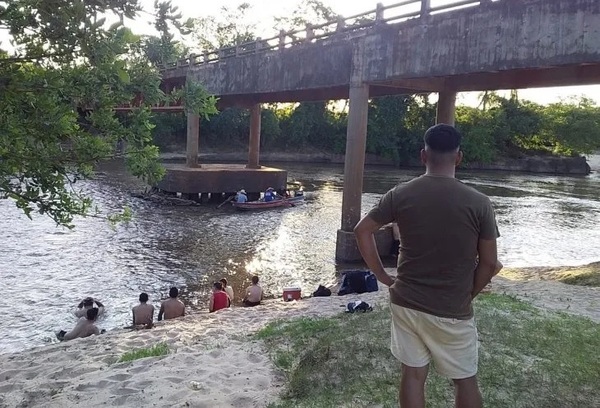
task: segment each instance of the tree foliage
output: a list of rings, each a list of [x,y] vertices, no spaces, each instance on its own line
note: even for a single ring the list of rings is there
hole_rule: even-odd
[[[121,20],[134,17],[139,10],[137,2],[132,0],[59,0],[53,1],[13,0],[9,2],[0,1],[0,27],[7,28],[11,41],[11,49],[0,50],[0,198],[11,199],[29,216],[34,211],[48,215],[59,224],[71,226],[74,215],[88,214],[92,201],[75,187],[76,182],[91,175],[95,164],[101,160],[121,155],[125,156],[132,173],[150,183],[157,182],[164,173],[157,160],[158,148],[152,144],[152,128],[150,107],[166,97],[159,88],[160,76],[146,58],[140,38],[118,22],[108,27],[107,19]],[[204,95],[204,103],[196,101],[192,109],[200,111],[214,107],[214,101]],[[117,113],[115,107],[129,104],[134,100],[140,101],[139,106],[129,112]],[[191,87],[191,92],[198,94],[198,90]]]

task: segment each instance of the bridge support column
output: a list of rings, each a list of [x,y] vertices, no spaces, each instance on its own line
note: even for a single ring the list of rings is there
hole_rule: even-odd
[[[341,229],[337,232],[336,251],[336,259],[343,261],[358,261],[362,259],[357,247],[353,229],[360,219],[361,215],[361,207],[367,131],[369,85],[362,84],[350,88],[349,97],[349,107],[344,175]]]
[[[453,91],[439,91],[439,96],[437,108],[436,123],[443,123],[448,124],[454,126],[455,122],[455,109],[456,99],[457,93]]]
[[[255,104],[251,106],[250,114],[250,137],[249,144],[248,161],[247,168],[256,169],[260,168],[259,161],[260,144],[261,122],[261,109],[260,104]]]
[[[194,114],[188,113],[187,116],[187,134],[186,157],[186,166],[192,168],[201,167],[198,162],[199,144],[199,116]]]

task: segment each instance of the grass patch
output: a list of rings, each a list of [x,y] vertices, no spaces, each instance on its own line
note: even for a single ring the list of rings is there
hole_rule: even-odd
[[[563,271],[558,275],[558,280],[564,283],[574,285],[596,287],[600,287],[600,262],[576,268],[572,268]]]
[[[479,377],[486,407],[534,407],[557,408],[581,406],[600,406],[600,358],[597,352],[600,347],[600,325],[587,319],[559,313],[547,313],[507,295],[488,294],[480,296],[475,304],[481,343]],[[255,335],[265,342],[271,353],[274,363],[286,374],[287,382],[279,403],[274,403],[270,407],[361,407],[370,406],[397,407],[397,389],[399,382],[399,364],[390,353],[390,317],[388,308],[364,314],[343,314],[330,318],[313,319],[307,318],[274,322]],[[427,408],[451,407],[453,398],[452,382],[438,375],[431,369],[427,384]]]
[[[582,286],[596,287],[600,287],[600,261],[586,265],[574,267],[536,267],[514,268],[506,268],[501,271],[500,275],[509,279],[518,280],[555,280],[566,284]]]
[[[130,351],[124,354],[119,358],[118,362],[128,362],[144,358],[151,357],[156,357],[165,355],[169,353],[169,346],[165,343],[160,343],[152,347],[146,348],[141,348]]]

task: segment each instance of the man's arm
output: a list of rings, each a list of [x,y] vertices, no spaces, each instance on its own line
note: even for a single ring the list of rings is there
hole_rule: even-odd
[[[133,326],[137,325],[136,324],[135,311],[136,310],[132,309],[133,321]]]
[[[99,300],[95,299],[94,300],[95,302],[99,309],[100,308],[104,308],[104,306]]]
[[[161,305],[158,316],[158,321],[161,321],[163,318],[164,310],[164,306],[162,303]]]
[[[380,224],[374,220],[369,215],[365,215],[359,222],[354,229],[354,233],[357,241],[358,247],[365,262],[369,268],[381,283],[390,286],[394,283],[394,279],[385,271],[379,254],[377,250],[374,233],[380,229],[383,224]]]
[[[209,302],[209,312],[213,312],[214,310],[214,295],[215,294],[211,295]]]
[[[503,265],[497,260],[497,246],[496,239],[480,239],[478,243],[478,250],[479,260],[475,271],[472,294],[472,298],[476,297],[498,272],[502,269]]]

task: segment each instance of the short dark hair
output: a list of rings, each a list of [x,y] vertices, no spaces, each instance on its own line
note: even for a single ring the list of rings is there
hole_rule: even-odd
[[[142,302],[147,302],[149,297],[147,293],[141,293],[139,297],[139,301]]]
[[[93,307],[93,308],[88,309],[86,313],[87,320],[95,320],[98,315],[98,308]]]
[[[220,281],[223,285],[225,288],[228,284],[228,282],[226,278],[222,278],[221,280],[220,278]]]
[[[258,284],[259,280],[259,277],[255,275],[256,276],[253,276],[251,280],[253,284]]]
[[[456,151],[460,147],[462,136],[453,126],[445,124],[439,124],[429,128],[424,135],[424,142],[426,147],[437,153],[446,153]]]
[[[83,301],[83,306],[93,306],[94,302],[94,299],[91,297],[86,297]]]
[[[218,290],[223,290],[223,286],[221,282],[216,282],[212,285]]]
[[[176,298],[178,296],[179,292],[177,288],[172,286],[169,292],[169,296],[172,298]]]

